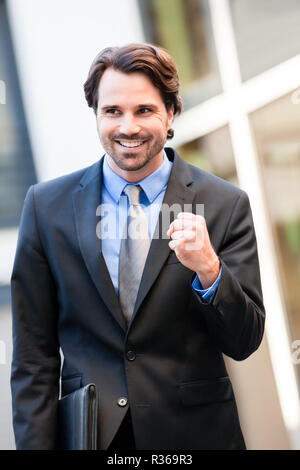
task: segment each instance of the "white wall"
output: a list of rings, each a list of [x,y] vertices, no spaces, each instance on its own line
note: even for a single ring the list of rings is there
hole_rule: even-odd
[[[93,112],[86,104],[83,88],[91,62],[101,49],[108,46],[119,46],[131,42],[144,41],[137,8],[136,0],[14,0],[7,0],[8,9],[19,76],[36,168],[39,180],[46,180],[73,171],[91,164],[101,156],[102,152],[97,133]]]

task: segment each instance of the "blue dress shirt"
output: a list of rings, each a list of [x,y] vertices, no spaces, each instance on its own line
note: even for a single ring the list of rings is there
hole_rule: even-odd
[[[103,165],[103,177],[102,194],[101,213],[102,217],[101,222],[101,236],[102,252],[117,295],[118,295],[118,267],[122,233],[127,219],[127,215],[129,207],[129,201],[126,195],[122,192],[128,182],[115,173],[109,165],[105,154]],[[173,163],[169,160],[164,151],[163,161],[159,168],[148,176],[137,183],[141,186],[142,190],[140,194],[140,202],[147,217],[149,230],[149,238],[152,239],[167,186]],[[192,287],[201,294],[202,298],[205,302],[209,302],[217,288],[221,277],[221,270],[219,276],[212,286],[207,289],[203,289],[197,274],[193,280]]]

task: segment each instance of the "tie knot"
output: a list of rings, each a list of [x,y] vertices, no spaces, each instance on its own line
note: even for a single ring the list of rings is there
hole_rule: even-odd
[[[124,193],[129,197],[130,205],[139,205],[140,203],[140,196],[141,186],[139,185],[126,185],[124,189]]]

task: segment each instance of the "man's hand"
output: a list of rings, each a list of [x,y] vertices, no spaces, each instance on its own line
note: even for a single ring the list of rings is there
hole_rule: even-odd
[[[172,239],[169,243],[170,248],[175,252],[177,257],[182,264],[196,273],[204,289],[210,287],[218,277],[220,269],[220,262],[211,244],[204,217],[187,212],[181,212],[171,224],[167,233]]]

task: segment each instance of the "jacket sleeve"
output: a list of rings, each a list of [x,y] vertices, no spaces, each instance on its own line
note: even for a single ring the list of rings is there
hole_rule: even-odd
[[[242,360],[246,358],[256,350],[260,344],[263,336],[265,319],[265,313],[262,294],[255,232],[249,200],[247,195],[243,190],[234,205],[224,236],[223,242],[218,253],[222,268],[222,274],[218,287],[210,304],[206,304],[202,301],[201,296],[194,291],[203,312],[208,329],[216,344],[222,352],[236,360]]]
[[[25,449],[44,450],[56,448],[57,430],[57,405],[59,394],[60,356],[57,326],[58,306],[54,279],[52,275],[39,238],[34,201],[34,186],[30,186],[25,199],[21,220],[17,247],[11,280],[13,338],[13,353],[11,373],[11,384],[14,432],[17,449]]]

